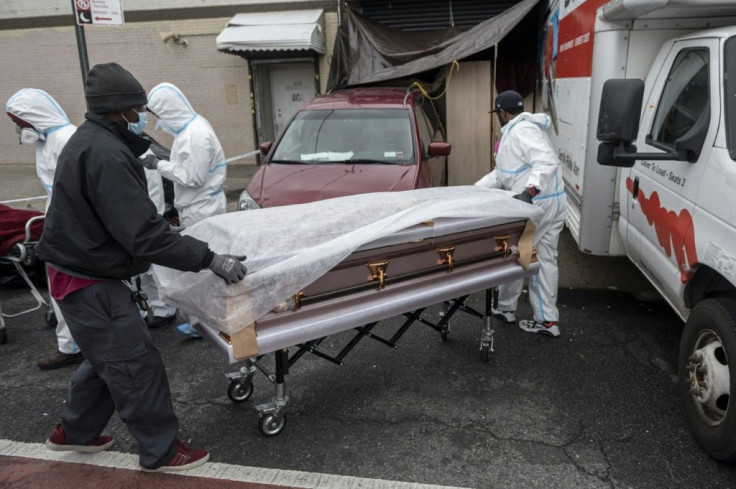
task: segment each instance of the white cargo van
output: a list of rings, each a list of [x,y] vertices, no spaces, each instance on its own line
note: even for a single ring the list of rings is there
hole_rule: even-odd
[[[714,0],[553,0],[542,51],[543,84],[541,102],[554,119],[553,142],[563,163],[568,202],[568,227],[582,251],[598,255],[627,255],[686,322],[680,343],[679,371],[684,409],[691,432],[707,453],[719,460],[736,461],[736,401],[730,404],[730,392],[736,391],[736,1]]]

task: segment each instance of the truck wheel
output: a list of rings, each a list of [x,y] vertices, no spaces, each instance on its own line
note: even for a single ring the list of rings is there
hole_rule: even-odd
[[[697,304],[690,314],[681,338],[678,363],[679,375],[682,381],[680,391],[689,428],[695,439],[710,456],[718,460],[727,461],[736,461],[736,403],[730,405],[730,391],[736,389],[736,301],[724,298],[705,299]]]

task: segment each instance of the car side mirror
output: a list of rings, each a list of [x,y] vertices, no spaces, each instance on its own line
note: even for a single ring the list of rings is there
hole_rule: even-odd
[[[428,149],[428,154],[433,157],[438,156],[448,156],[451,152],[452,145],[450,143],[442,142],[430,142]]]
[[[274,142],[270,141],[264,141],[266,142],[261,142],[259,145],[260,153],[264,156],[266,156],[270,150]]]

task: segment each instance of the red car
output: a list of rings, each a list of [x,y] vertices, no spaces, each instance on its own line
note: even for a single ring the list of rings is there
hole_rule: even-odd
[[[339,90],[313,100],[299,109],[275,143],[264,142],[259,146],[265,158],[238,202],[241,210],[301,203],[354,194],[387,191],[397,191],[446,185],[446,156],[450,153],[451,145],[445,142],[441,129],[430,103],[418,91],[386,87],[382,88],[355,88]]]

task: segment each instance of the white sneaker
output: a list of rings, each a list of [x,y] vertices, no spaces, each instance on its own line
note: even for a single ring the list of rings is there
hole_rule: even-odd
[[[537,333],[552,337],[560,337],[560,330],[556,321],[550,322],[538,322],[534,320],[521,320],[519,323],[519,327],[526,332]]]
[[[491,312],[493,316],[506,323],[515,323],[516,321],[515,311],[503,311],[493,308],[492,307]]]

